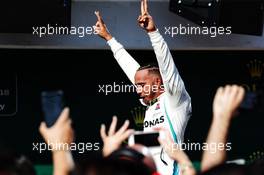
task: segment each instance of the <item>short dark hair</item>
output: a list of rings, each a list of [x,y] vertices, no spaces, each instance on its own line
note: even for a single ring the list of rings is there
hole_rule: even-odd
[[[161,75],[160,72],[159,67],[157,63],[149,63],[147,64],[146,64],[142,66],[140,66],[137,70],[137,71],[144,70],[148,70],[149,73],[155,74],[160,76]]]

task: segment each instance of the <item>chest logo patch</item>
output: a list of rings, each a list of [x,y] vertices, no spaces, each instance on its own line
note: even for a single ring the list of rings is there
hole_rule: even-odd
[[[164,116],[161,116],[161,117],[151,120],[145,121],[144,124],[144,128],[153,127],[164,122]]]

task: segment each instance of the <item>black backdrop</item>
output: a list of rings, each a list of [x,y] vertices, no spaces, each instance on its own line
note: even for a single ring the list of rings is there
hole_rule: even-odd
[[[99,85],[108,84],[113,84],[114,81],[119,84],[129,84],[128,80],[119,67],[113,57],[111,51],[105,50],[22,50],[0,49],[1,65],[1,72],[10,73],[16,72],[18,80],[18,111],[15,116],[9,117],[0,117],[0,138],[7,146],[27,155],[36,163],[50,163],[50,154],[47,152],[40,154],[32,150],[32,143],[42,141],[38,131],[39,122],[43,119],[41,112],[40,99],[40,91],[50,89],[60,89],[64,90],[68,104],[71,109],[71,114],[74,124],[77,142],[100,142],[99,131],[100,123],[110,123],[112,115],[117,114],[121,123],[127,118],[131,121],[132,125],[131,127],[135,127],[130,111],[135,107],[141,106],[135,93],[112,93],[107,96],[99,92]],[[185,135],[185,140],[192,142],[204,142],[211,120],[211,109],[213,97],[217,87],[226,84],[247,84],[250,86],[254,80],[251,77],[247,65],[252,60],[256,59],[264,62],[264,51],[172,51],[175,62],[184,81],[187,89],[192,98],[193,114],[189,122]],[[233,122],[229,141],[232,142],[232,150],[229,154],[229,158],[246,158],[254,152],[259,151],[264,151],[263,129],[264,115],[263,104],[260,103],[256,109],[252,110],[244,110]],[[130,53],[141,63],[155,61],[155,54],[151,51],[137,51],[131,50]],[[193,160],[199,160],[201,152],[188,152]],[[87,154],[73,153],[77,159]],[[87,152],[88,156],[94,152]],[[263,75],[261,81],[263,83]]]

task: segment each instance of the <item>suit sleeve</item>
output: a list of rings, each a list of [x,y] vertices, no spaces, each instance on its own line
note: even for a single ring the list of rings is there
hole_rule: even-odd
[[[140,66],[136,60],[130,55],[118,41],[114,38],[113,38],[106,43],[110,46],[110,47],[113,53],[114,57],[118,63],[119,65],[125,73],[129,79],[133,84],[135,84],[134,80],[134,76],[135,76],[137,70]]]
[[[150,40],[154,49],[155,54],[158,62],[159,67],[163,81],[165,92],[170,102],[170,105],[177,107],[183,103],[186,99],[186,98],[190,98],[186,90],[185,89],[184,83],[178,71],[171,54],[166,42],[165,41],[161,35],[158,30],[153,32],[149,33]]]

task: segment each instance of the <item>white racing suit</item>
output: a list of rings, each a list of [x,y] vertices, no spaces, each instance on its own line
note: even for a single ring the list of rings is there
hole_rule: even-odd
[[[172,56],[166,43],[161,35],[158,30],[148,34],[156,55],[160,71],[162,78],[165,91],[154,101],[152,105],[148,106],[145,114],[144,125],[144,131],[152,131],[156,127],[160,127],[167,128],[170,132],[172,137],[176,143],[183,143],[184,133],[188,121],[191,115],[191,99],[189,95],[185,89],[184,83],[182,80],[174,63]],[[140,66],[123,47],[122,45],[115,40],[115,38],[113,38],[106,43],[110,46],[115,58],[120,66],[126,74],[132,83],[134,84],[134,77],[137,70]],[[154,148],[150,150],[152,154],[156,164],[159,172],[164,175],[174,175],[179,174],[179,168],[176,162],[174,161],[160,148]]]

